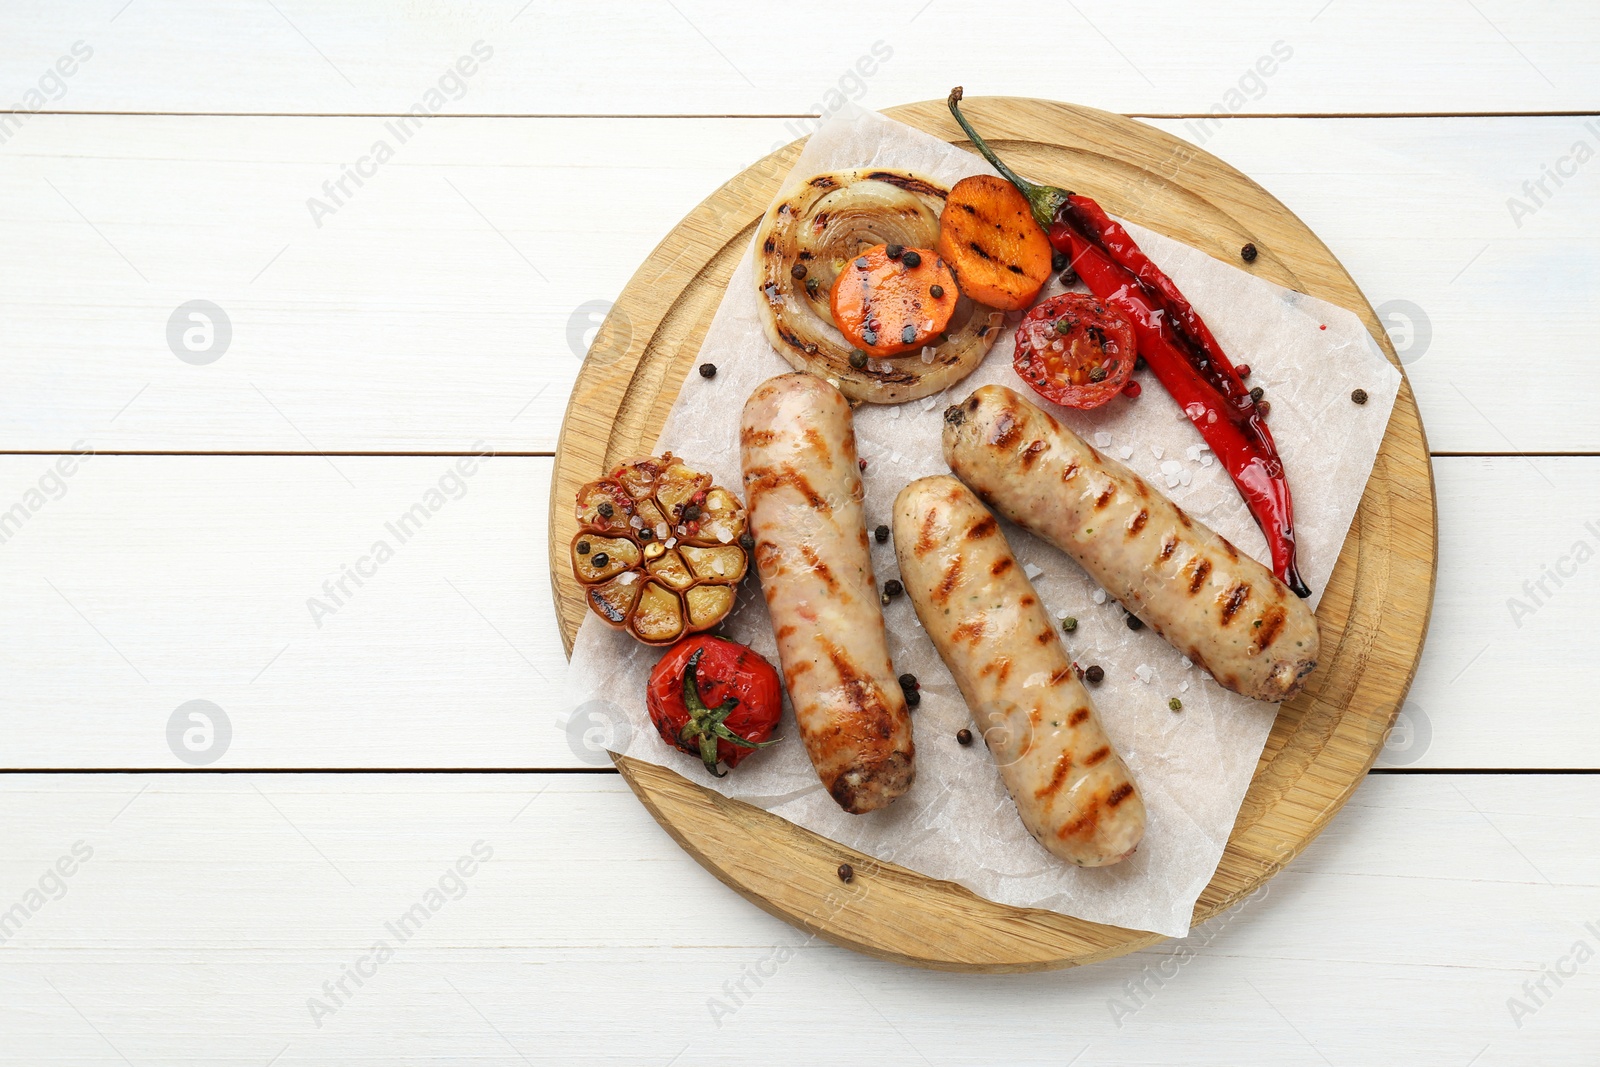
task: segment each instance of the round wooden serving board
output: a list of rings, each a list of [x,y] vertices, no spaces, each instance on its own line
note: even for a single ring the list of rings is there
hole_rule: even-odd
[[[1251,893],[1299,853],[1348,799],[1376,758],[1413,677],[1433,601],[1437,534],[1433,482],[1424,432],[1409,383],[1403,383],[1367,489],[1318,612],[1324,658],[1302,695],[1281,708],[1215,875],[1195,906],[1194,923],[1202,922]],[[618,757],[620,772],[668,833],[715,876],[772,914],[840,945],[882,958],[946,971],[1029,971],[1090,963],[1156,943],[1161,936],[990,902],[959,887],[860,854],[751,806],[724,798],[658,766]],[[550,554],[556,601],[568,650],[587,609],[569,571],[567,547],[576,531],[572,503],[577,488],[627,457],[649,453],[756,225],[800,152],[799,141],[757,163],[718,190],[672,231],[635,274],[594,340],[567,410],[554,465]],[[1372,309],[1338,260],[1294,214],[1244,175],[1188,143],[1121,116],[1066,104],[1023,98],[975,98],[963,107],[1018,173],[1093,195],[1106,209],[1236,264],[1246,241],[1259,249],[1254,274],[1356,311],[1396,368],[1400,365]],[[970,149],[941,100],[890,109],[889,116]],[[857,872],[848,886],[835,873],[844,861]]]

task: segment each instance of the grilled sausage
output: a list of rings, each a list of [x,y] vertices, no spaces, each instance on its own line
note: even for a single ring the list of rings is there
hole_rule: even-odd
[[[1001,514],[1068,553],[1111,595],[1229,690],[1263,701],[1283,701],[1298,693],[1317,662],[1320,639],[1312,610],[1261,564],[1188,515],[1132,471],[1094,449],[1045,412],[1011,390],[993,385],[979,388],[964,402],[946,410],[943,452],[954,473]]]
[[[914,775],[912,728],[904,696],[891,666],[881,606],[870,560],[852,418],[843,394],[818,377],[798,372],[771,379],[756,389],[744,407],[740,434],[741,456],[757,570],[774,625],[783,673],[806,749],[825,787],[844,810],[857,815],[883,807],[910,789]]]
[[[960,688],[995,759],[1027,830],[1051,853],[1082,867],[1114,864],[1131,853],[1145,833],[1145,806],[1124,762],[1111,745],[1047,615],[989,511],[956,479],[941,475],[915,481],[902,490],[894,504],[894,540],[903,581],[923,625]]]

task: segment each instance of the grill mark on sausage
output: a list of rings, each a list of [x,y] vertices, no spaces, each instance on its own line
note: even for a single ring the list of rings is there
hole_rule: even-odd
[[[776,470],[769,466],[753,468],[746,473],[745,482],[748,497],[752,498],[757,494],[771,491],[789,485],[802,495],[810,506],[826,514],[832,514],[832,508],[824,497],[818,493],[807,478],[788,464]]]
[[[938,586],[933,593],[933,599],[941,603],[947,602],[955,587],[960,582],[964,568],[963,556],[957,555],[952,560],[949,566],[945,571]]]
[[[1185,511],[1180,507],[1174,506],[1179,520],[1185,528],[1192,528],[1192,521]]]
[[[965,536],[965,540],[980,540],[988,538],[998,531],[998,525],[996,519],[991,515],[987,515],[969,529]]]
[[[934,527],[937,517],[936,512],[930,511],[924,515],[914,549],[915,554],[920,557],[935,547],[937,543],[934,538]]]
[[[840,588],[838,582],[830,568],[809,544],[802,543],[797,547],[800,553],[813,571],[824,583],[831,593],[838,593]]]
[[[1044,645],[1049,644],[1053,637],[1053,633],[1049,630],[1040,631],[1040,633],[1036,639],[1037,644]]]
[[[1222,598],[1220,623],[1224,627],[1230,625],[1239,610],[1250,596],[1250,588],[1247,583],[1239,582],[1226,592]]]
[[[1092,836],[1098,824],[1100,811],[1100,797],[1094,797],[1090,801],[1086,811],[1077,819],[1064,825],[1057,833],[1058,838],[1065,840],[1069,837],[1081,836],[1086,838]]]
[[[981,640],[985,631],[985,621],[981,616],[969,619],[956,626],[951,632],[950,636],[952,643],[964,640],[969,640],[974,644]]]
[[[863,724],[887,739],[892,728],[891,713],[878,687],[866,676],[859,671],[848,653],[830,641],[824,640],[825,651],[837,674],[852,706]]]
[[[817,451],[824,465],[832,465],[832,456],[826,440],[820,431],[813,425],[806,425],[802,432],[807,443]]]
[[[1035,799],[1042,799],[1048,796],[1052,796],[1059,790],[1072,766],[1071,753],[1063,752],[1058,758],[1055,768],[1049,781],[1035,791]]]
[[[1135,477],[1134,483],[1138,496],[1142,499],[1148,499],[1150,490],[1146,482],[1141,478]]]
[[[1079,708],[1074,711],[1068,719],[1069,725],[1076,727],[1080,725],[1088,719],[1090,715],[1089,709],[1085,708]]]
[[[1116,486],[1115,482],[1108,482],[1106,486],[1096,499],[1094,506],[1096,510],[1100,510],[1106,507],[1115,495],[1116,491]]]
[[[1230,560],[1236,562],[1239,558],[1237,549],[1227,538],[1219,536],[1223,547]]]
[[[1085,765],[1092,767],[1105,760],[1110,754],[1110,750],[1109,746],[1101,746],[1089,755],[1084,761]]]
[[[1024,595],[1021,599],[1020,604],[1024,607],[1030,607],[1037,603],[1036,598],[1030,595]]]
[[[1010,409],[1001,412],[996,418],[994,430],[989,443],[1001,448],[1008,448],[1018,437],[1017,423]]]
[[[1139,534],[1147,523],[1149,516],[1148,509],[1141,508],[1130,520],[1127,526],[1127,536],[1131,538]]]
[[[1286,614],[1280,606],[1275,605],[1263,615],[1256,633],[1255,644],[1257,652],[1264,650],[1272,644],[1282,632],[1286,618]]]
[[[1007,556],[996,560],[990,565],[990,575],[997,577],[1003,574],[1014,566],[1014,558]]]
[[[1113,789],[1106,799],[1107,807],[1114,809],[1134,793],[1134,788],[1129,782],[1123,782]]]
[[[793,624],[786,624],[778,629],[775,636],[780,640],[783,640],[797,632],[797,626]]]
[[[740,436],[740,444],[744,447],[764,447],[774,442],[778,436],[776,431],[769,429],[762,429],[746,426],[741,429]]]
[[[1076,462],[1070,461],[1063,470],[1061,479],[1064,483],[1071,480],[1079,473],[1079,467]]]
[[[1007,656],[1000,656],[988,662],[979,672],[980,677],[987,677],[991,674],[995,675],[996,684],[1002,686],[1006,683],[1012,668],[1011,658]]]
[[[795,664],[785,672],[790,680],[791,689],[792,687],[792,679],[797,676],[813,669],[815,665],[813,661],[808,660],[804,660]]]
[[[1022,468],[1026,470],[1030,468],[1047,446],[1043,440],[1037,440],[1030,443],[1020,456]]]
[[[1212,566],[1210,562],[1202,557],[1197,556],[1193,558],[1194,563],[1191,573],[1188,593],[1192,596],[1197,594],[1211,572]]]
[[[1175,536],[1169,534],[1164,540],[1161,546],[1159,554],[1159,560],[1164,562],[1170,559],[1175,550],[1177,545],[1177,541]]]

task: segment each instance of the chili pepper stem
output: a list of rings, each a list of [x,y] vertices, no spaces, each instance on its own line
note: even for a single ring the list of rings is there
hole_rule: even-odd
[[[984,158],[1007,180],[1024,194],[1039,225],[1047,232],[1058,211],[1072,194],[1059,188],[1035,184],[1020,177],[1005,164],[976,132],[957,106],[963,95],[963,88],[958,86],[952,89],[947,100],[947,105],[954,118]]]

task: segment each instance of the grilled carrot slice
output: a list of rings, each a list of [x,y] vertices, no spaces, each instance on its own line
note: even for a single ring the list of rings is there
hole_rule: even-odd
[[[1017,310],[1031,305],[1051,273],[1052,249],[1046,236],[1035,220],[1026,197],[1005,179],[989,175],[976,175],[961,180],[951,189],[941,215],[938,252],[955,271],[961,290],[976,302],[1003,310]]]
[[[850,343],[872,357],[879,358],[914,351],[933,342],[948,325],[958,297],[956,282],[950,268],[931,250],[879,244],[864,251],[841,270],[831,291],[830,302],[835,324]]]

